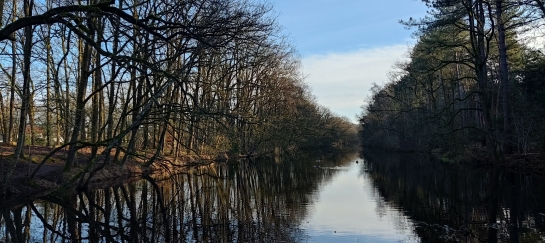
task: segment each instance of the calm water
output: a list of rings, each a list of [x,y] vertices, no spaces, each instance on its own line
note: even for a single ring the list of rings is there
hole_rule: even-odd
[[[500,242],[507,242],[513,234],[522,242],[539,242],[545,238],[545,185],[542,179],[527,175],[481,170],[435,162],[424,156],[408,155],[392,155],[365,153],[361,155],[346,155],[331,157],[276,158],[276,160],[244,161],[207,166],[161,180],[148,178],[138,182],[69,195],[45,198],[10,208],[2,207],[0,241],[9,242],[277,242],[488,242],[492,234]]]

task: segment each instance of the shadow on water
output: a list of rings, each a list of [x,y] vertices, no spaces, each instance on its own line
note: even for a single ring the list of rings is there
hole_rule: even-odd
[[[435,161],[428,155],[416,154],[392,154],[364,152],[365,163],[361,173],[366,173],[372,180],[373,185],[384,200],[405,212],[415,223],[414,232],[420,237],[422,242],[542,242],[545,238],[545,179],[531,175],[503,172],[490,169],[478,169]]]
[[[304,233],[297,228],[308,212],[300,209],[299,205],[311,203],[314,199],[314,192],[319,184],[331,179],[337,171],[316,169],[316,160],[320,165],[333,167],[350,161],[355,156],[334,158],[310,156],[302,156],[298,158],[281,158],[255,161],[239,161],[227,164],[214,164],[179,174],[167,179],[158,179],[146,178],[134,183],[39,199],[19,206],[1,209],[0,224],[0,242],[298,242],[305,238]]]

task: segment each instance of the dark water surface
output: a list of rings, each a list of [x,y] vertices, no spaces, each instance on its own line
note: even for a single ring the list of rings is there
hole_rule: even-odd
[[[305,156],[272,160],[242,161],[207,166],[161,180],[149,178],[133,183],[69,195],[44,198],[15,207],[1,209],[0,224],[0,242],[6,242],[384,242],[494,242],[510,242],[510,237],[523,242],[543,242],[545,229],[545,180],[533,176],[464,167],[432,161],[428,157],[411,154],[397,155],[364,153],[323,157]]]

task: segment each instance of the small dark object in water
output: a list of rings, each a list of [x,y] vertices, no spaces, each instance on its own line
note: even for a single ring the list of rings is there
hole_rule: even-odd
[[[360,163],[357,161],[356,159],[356,163]]]

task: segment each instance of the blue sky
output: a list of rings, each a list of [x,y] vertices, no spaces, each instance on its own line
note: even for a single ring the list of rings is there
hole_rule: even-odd
[[[269,0],[277,16],[277,22],[283,27],[283,32],[297,49],[302,57],[303,71],[306,77],[305,81],[309,86],[318,103],[327,107],[337,115],[344,116],[355,122],[368,95],[373,83],[382,84],[387,81],[388,73],[392,71],[394,63],[405,59],[409,49],[415,41],[411,37],[412,30],[406,30],[398,21],[402,19],[421,18],[426,14],[426,6],[419,0]]]

